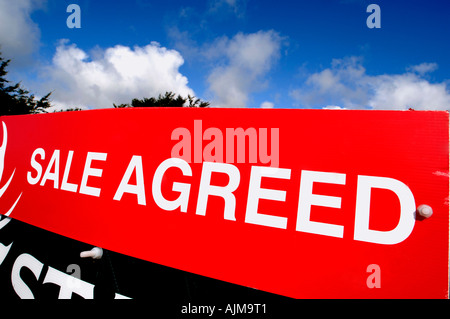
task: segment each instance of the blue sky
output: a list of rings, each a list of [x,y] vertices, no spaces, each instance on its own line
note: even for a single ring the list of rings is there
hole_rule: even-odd
[[[250,107],[309,108],[338,107],[355,109],[450,109],[450,1],[436,0],[325,0],[305,1],[207,0],[203,1],[143,0],[116,1],[90,0],[0,0],[0,41],[3,57],[12,59],[9,77],[39,96],[52,91],[53,103],[59,107],[105,108],[120,103],[129,103],[134,97],[154,96],[167,91],[194,95],[222,107]],[[379,4],[381,28],[369,28],[365,22],[371,13],[365,11],[370,3]],[[65,12],[70,4],[79,4],[81,28],[68,28],[66,21],[72,12]]]

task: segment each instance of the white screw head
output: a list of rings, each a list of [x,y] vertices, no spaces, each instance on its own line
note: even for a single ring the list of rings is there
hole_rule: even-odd
[[[417,211],[422,217],[427,218],[431,217],[433,213],[433,211],[431,207],[427,205],[420,205],[417,209]]]
[[[101,259],[103,254],[103,252],[102,248],[98,247],[94,247],[89,251],[84,251],[80,253],[80,257],[82,258],[86,258],[90,257],[94,259]]]

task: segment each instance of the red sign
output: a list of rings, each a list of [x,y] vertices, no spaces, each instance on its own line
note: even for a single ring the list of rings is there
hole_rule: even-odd
[[[297,110],[158,108],[131,108],[6,117],[0,118],[3,124],[3,143],[0,149],[0,213],[55,233],[107,249],[182,270],[294,298],[449,298],[449,117],[447,112],[387,111]],[[420,219],[415,210],[422,204],[430,206],[434,212],[430,218]]]

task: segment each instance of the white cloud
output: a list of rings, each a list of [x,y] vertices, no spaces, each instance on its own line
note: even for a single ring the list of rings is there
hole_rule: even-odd
[[[30,57],[38,48],[40,41],[40,30],[37,24],[32,21],[30,15],[34,10],[42,8],[44,0],[0,0],[0,50],[5,58],[12,58],[12,65],[24,65],[31,62]]]
[[[374,109],[403,109],[407,108],[422,109],[433,109],[450,110],[450,92],[445,83],[431,83],[414,74],[407,74],[398,75],[384,75],[374,78],[373,82],[376,87],[375,92],[367,104]]]
[[[282,38],[275,31],[259,31],[259,32],[248,34],[239,33],[231,39],[224,37],[219,39],[205,51],[205,56],[218,61],[222,60],[222,64],[213,68],[208,78],[209,90],[214,94],[213,105],[224,107],[246,107],[250,93],[262,89],[266,84],[264,77],[268,73],[279,56]]]
[[[347,109],[339,106],[333,105],[329,105],[324,107],[323,108],[323,109],[332,110],[345,110]]]
[[[408,68],[408,71],[412,71],[417,73],[421,75],[424,75],[430,72],[432,72],[438,69],[438,65],[435,63],[420,63],[422,64],[412,66]]]
[[[274,108],[274,103],[269,101],[263,101],[265,102],[261,103],[260,108]]]
[[[388,75],[388,74],[373,76],[367,74],[365,69],[358,58],[353,58],[333,60],[331,67],[308,76],[304,86],[291,91],[290,95],[300,106],[309,107],[314,107],[326,105],[339,105],[345,108],[402,109],[408,108],[446,110],[450,109],[450,91],[446,83],[432,83],[425,79],[424,75],[437,69],[437,63],[424,63],[408,68],[409,72],[401,74]]]
[[[193,90],[188,87],[188,79],[179,72],[180,67],[184,62],[182,57],[176,50],[169,50],[154,42],[146,46],[132,48],[119,45],[103,50],[98,50],[91,56],[73,44],[67,44],[67,41],[62,41],[56,51],[51,65],[46,68],[45,73],[48,78],[42,90],[53,91],[52,98],[55,104],[60,103],[65,106],[99,108],[112,107],[113,103],[130,103],[133,98],[156,96],[167,91],[172,91],[183,96],[194,95]]]

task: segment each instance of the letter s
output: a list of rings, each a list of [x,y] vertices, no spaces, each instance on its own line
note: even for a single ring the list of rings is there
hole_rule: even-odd
[[[38,279],[43,267],[42,263],[34,257],[28,254],[24,253],[19,256],[16,260],[13,266],[11,278],[14,290],[18,294],[21,299],[34,299],[34,295],[29,288],[24,282],[20,276],[20,270],[25,267],[32,271],[36,279]]]
[[[31,166],[35,169],[37,173],[37,177],[32,177],[32,174],[29,170],[27,173],[27,180],[29,184],[33,185],[39,182],[40,179],[42,174],[42,167],[36,160],[36,156],[40,154],[41,159],[45,159],[45,153],[44,149],[40,148],[37,148],[33,153],[31,159]]]

